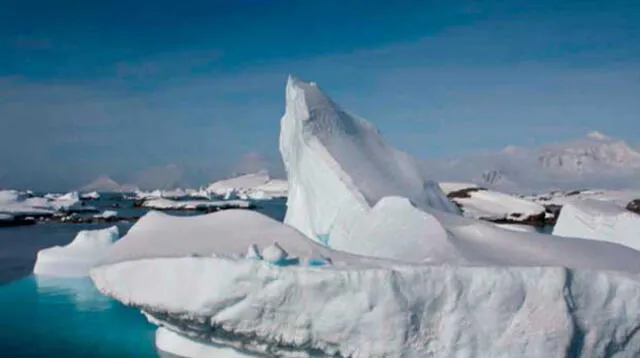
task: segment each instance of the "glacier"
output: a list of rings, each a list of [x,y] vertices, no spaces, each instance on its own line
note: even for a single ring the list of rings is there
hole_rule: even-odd
[[[37,254],[33,271],[35,275],[45,276],[68,277],[77,277],[88,276],[90,268],[94,266],[102,257],[106,253],[108,248],[119,238],[119,230],[117,226],[113,226],[109,228],[97,230],[83,230],[78,233],[72,242],[65,246],[56,246],[40,250]]]
[[[281,122],[280,147],[288,177],[287,213],[284,224],[248,210],[231,210],[193,217],[176,217],[152,211],[138,221],[123,238],[112,245],[89,273],[100,292],[139,309],[159,327],[156,345],[164,351],[184,356],[214,356],[218,354],[306,357],[317,356],[372,357],[478,356],[482,357],[633,356],[640,355],[640,251],[616,243],[505,230],[493,224],[463,217],[437,184],[423,175],[411,157],[386,144],[377,130],[367,122],[343,110],[314,85],[290,78],[286,90],[286,110]]]

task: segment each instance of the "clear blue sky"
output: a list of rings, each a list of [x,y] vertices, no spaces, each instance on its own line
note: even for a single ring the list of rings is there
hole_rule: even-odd
[[[326,1],[229,0],[225,1],[49,1],[11,0],[0,3],[0,186],[61,189],[75,186],[104,173],[120,181],[174,180],[196,184],[240,170],[248,170],[278,161],[277,139],[287,73],[318,82],[338,103],[374,122],[392,143],[420,158],[447,157],[480,150],[494,150],[509,144],[524,145],[575,138],[593,128],[636,144],[640,142],[640,2],[634,1]]]

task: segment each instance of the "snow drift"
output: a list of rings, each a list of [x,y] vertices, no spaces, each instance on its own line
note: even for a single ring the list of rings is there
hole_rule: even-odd
[[[74,277],[87,276],[91,267],[100,260],[107,250],[119,236],[119,232],[118,227],[114,226],[109,228],[100,230],[86,230],[80,231],[72,242],[65,246],[55,246],[38,251],[33,273],[37,275],[55,276],[64,277]]]

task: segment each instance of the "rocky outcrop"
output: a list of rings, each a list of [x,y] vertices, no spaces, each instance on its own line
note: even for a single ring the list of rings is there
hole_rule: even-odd
[[[640,199],[636,199],[632,201],[626,206],[626,209],[630,211],[635,213],[640,214]]]

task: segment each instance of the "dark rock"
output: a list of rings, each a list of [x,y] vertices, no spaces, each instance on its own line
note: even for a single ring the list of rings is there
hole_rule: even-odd
[[[636,200],[632,200],[626,207],[626,209],[630,211],[635,213],[640,214],[640,199],[634,199]]]
[[[487,189],[485,188],[477,187],[473,187],[471,188],[467,188],[460,190],[451,192],[446,196],[451,199],[456,198],[470,198],[471,196],[470,194],[474,192],[482,191],[486,191]]]
[[[499,224],[513,224],[528,225],[536,227],[542,227],[550,224],[545,212],[536,215],[532,215],[525,218],[521,220],[522,214],[520,213],[512,213],[507,217],[498,219],[482,218],[480,219],[484,220]]]
[[[562,208],[562,206],[560,205],[554,204],[550,204],[544,206],[547,213],[549,213],[557,217],[559,215]]]
[[[579,194],[583,192],[585,190],[573,190],[575,191],[571,191],[565,194],[565,196],[574,196]]]

